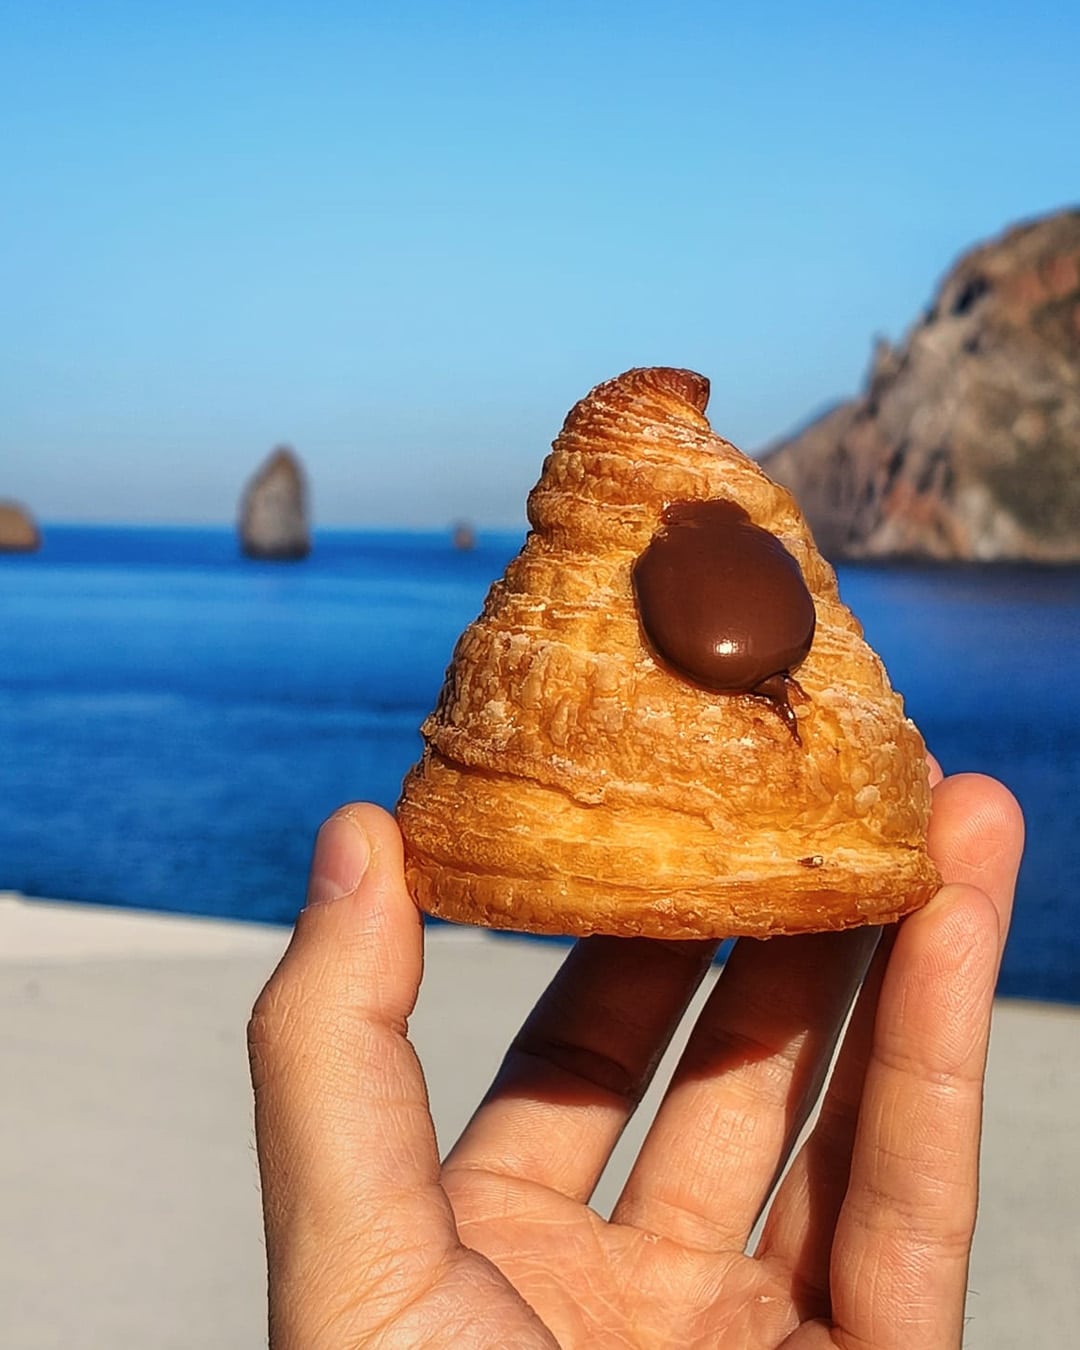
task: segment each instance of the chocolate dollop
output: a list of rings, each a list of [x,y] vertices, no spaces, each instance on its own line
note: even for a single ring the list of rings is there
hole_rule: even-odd
[[[815,629],[815,609],[798,564],[775,536],[754,524],[744,510],[733,501],[717,500],[675,502],[665,510],[660,528],[633,567],[633,583],[642,629],[657,658],[665,665],[693,683],[717,692],[753,694],[769,701],[798,740],[797,722],[790,705],[791,673],[809,653]]]

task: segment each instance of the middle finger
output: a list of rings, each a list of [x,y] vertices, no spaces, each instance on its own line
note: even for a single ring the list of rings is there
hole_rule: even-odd
[[[738,943],[702,1013],[612,1216],[614,1222],[629,1224],[690,1246],[711,1250],[742,1249],[779,1170],[814,1102],[849,1007],[872,955],[880,929],[865,929]]]

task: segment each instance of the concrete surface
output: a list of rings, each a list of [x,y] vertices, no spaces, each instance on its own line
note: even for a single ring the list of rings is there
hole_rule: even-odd
[[[280,929],[0,898],[0,1346],[10,1350],[251,1350],[265,1345],[262,1241],[244,1041],[246,1013],[287,939]],[[972,1263],[968,1350],[1073,1345],[1080,1321],[1080,1089],[1075,1068],[1080,1046],[1080,1010],[1001,1002],[997,1009],[988,1082],[981,1219]],[[450,1144],[495,1070],[506,1043],[563,956],[564,947],[440,927],[429,935],[427,974],[412,1032],[427,1073],[440,1140]],[[610,1207],[665,1076],[661,1077],[621,1144],[595,1199],[599,1209]]]

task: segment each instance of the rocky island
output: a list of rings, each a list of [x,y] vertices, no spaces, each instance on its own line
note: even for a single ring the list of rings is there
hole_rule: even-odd
[[[950,560],[1080,563],[1080,209],[1071,209],[1023,224],[965,254],[945,277],[931,303],[899,348],[879,341],[864,391],[762,453],[761,462],[768,474],[794,491],[824,552],[834,559],[903,557]]]
[[[240,503],[238,530],[242,551],[249,557],[261,560],[295,561],[307,557],[311,547],[305,476],[298,457],[289,447],[282,446],[273,451],[248,483]]]
[[[18,503],[8,500],[0,500],[0,552],[31,552],[39,549],[41,540],[39,530],[29,511]]]

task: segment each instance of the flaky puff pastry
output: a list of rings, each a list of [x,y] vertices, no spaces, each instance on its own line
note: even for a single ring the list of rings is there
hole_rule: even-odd
[[[822,559],[792,496],[711,429],[704,415],[709,382],[689,370],[635,369],[597,387],[571,411],[527,503],[531,534],[456,646],[436,708],[423,724],[424,754],[406,778],[397,814],[405,839],[408,883],[424,911],[451,920],[540,933],[641,935],[668,938],[763,936],[889,922],[927,901],[940,881],[925,846],[929,793],[924,744],[852,614],[840,601],[833,569]],[[799,739],[762,697],[709,692],[663,667],[651,653],[636,610],[631,573],[671,503],[718,498],[737,502],[755,524],[776,535],[800,566],[817,612],[811,651],[795,673],[804,696],[793,695]]]

